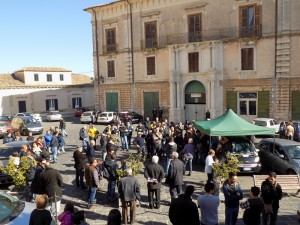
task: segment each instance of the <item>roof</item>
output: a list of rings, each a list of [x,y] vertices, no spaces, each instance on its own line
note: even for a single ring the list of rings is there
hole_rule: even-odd
[[[25,67],[16,71],[15,72],[29,71],[34,72],[71,72],[73,71],[64,68],[56,67]]]
[[[80,84],[84,84],[91,83],[93,82],[91,78],[92,77],[86,76],[88,75],[78,74],[72,74],[72,85]]]
[[[243,119],[236,114],[230,109],[221,116],[215,119],[207,121],[198,121],[194,122],[194,127],[208,135],[213,136],[236,136],[257,135],[275,135],[275,129],[271,128],[263,127],[252,124]]]
[[[11,74],[0,74],[0,87],[9,87],[24,86],[24,83],[20,81],[19,80],[14,78]]]
[[[116,0],[118,1],[114,1],[102,4],[89,7],[84,9],[84,11],[88,11],[90,9],[98,7],[102,7],[114,4],[119,2],[126,1],[124,0]]]
[[[266,139],[262,139],[261,142],[269,142],[274,143],[274,142],[279,144],[283,146],[298,145],[300,145],[299,142],[294,141],[286,139],[274,138],[264,138]]]

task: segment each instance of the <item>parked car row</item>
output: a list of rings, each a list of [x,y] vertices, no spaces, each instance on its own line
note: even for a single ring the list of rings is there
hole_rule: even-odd
[[[141,115],[137,113],[132,111],[118,112],[106,112],[96,113],[93,111],[86,111],[81,114],[80,122],[83,123],[92,123],[107,124],[112,124],[116,116],[119,116],[121,121],[124,122],[131,121],[134,125],[134,123],[138,123],[142,121],[143,121],[144,117]]]

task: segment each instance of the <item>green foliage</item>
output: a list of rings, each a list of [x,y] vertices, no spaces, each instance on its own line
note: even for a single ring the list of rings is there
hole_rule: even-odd
[[[133,172],[133,176],[136,176],[140,172],[143,167],[143,163],[145,160],[145,155],[143,158],[142,154],[133,154],[131,153],[126,160],[127,162],[126,164],[128,168],[131,168]],[[117,169],[117,171],[119,179],[120,179],[126,175],[126,172],[120,169]]]
[[[6,173],[11,176],[16,187],[25,187],[27,182],[27,175],[30,168],[36,165],[36,162],[37,161],[28,159],[28,157],[24,156],[25,157],[21,157],[20,164],[19,166],[15,165],[13,161],[11,160],[10,159],[8,165],[3,168],[1,168],[2,173]]]
[[[228,154],[227,155],[227,159],[225,162],[219,163],[215,163],[213,166],[214,174],[214,178],[222,183],[228,178],[230,172],[232,172],[236,173],[240,172],[238,168],[239,161],[238,158],[239,156]]]

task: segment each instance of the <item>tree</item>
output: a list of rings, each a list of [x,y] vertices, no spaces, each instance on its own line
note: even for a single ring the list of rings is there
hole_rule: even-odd
[[[240,172],[238,166],[239,162],[238,157],[237,155],[233,155],[229,153],[226,157],[228,158],[223,162],[221,163],[215,163],[213,166],[214,174],[214,178],[220,182],[223,183],[228,177],[230,172],[232,172],[236,173]]]

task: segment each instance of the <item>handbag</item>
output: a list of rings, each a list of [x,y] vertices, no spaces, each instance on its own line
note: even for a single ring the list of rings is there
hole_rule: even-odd
[[[269,214],[273,213],[273,211],[272,204],[264,204],[264,212],[265,214]]]

